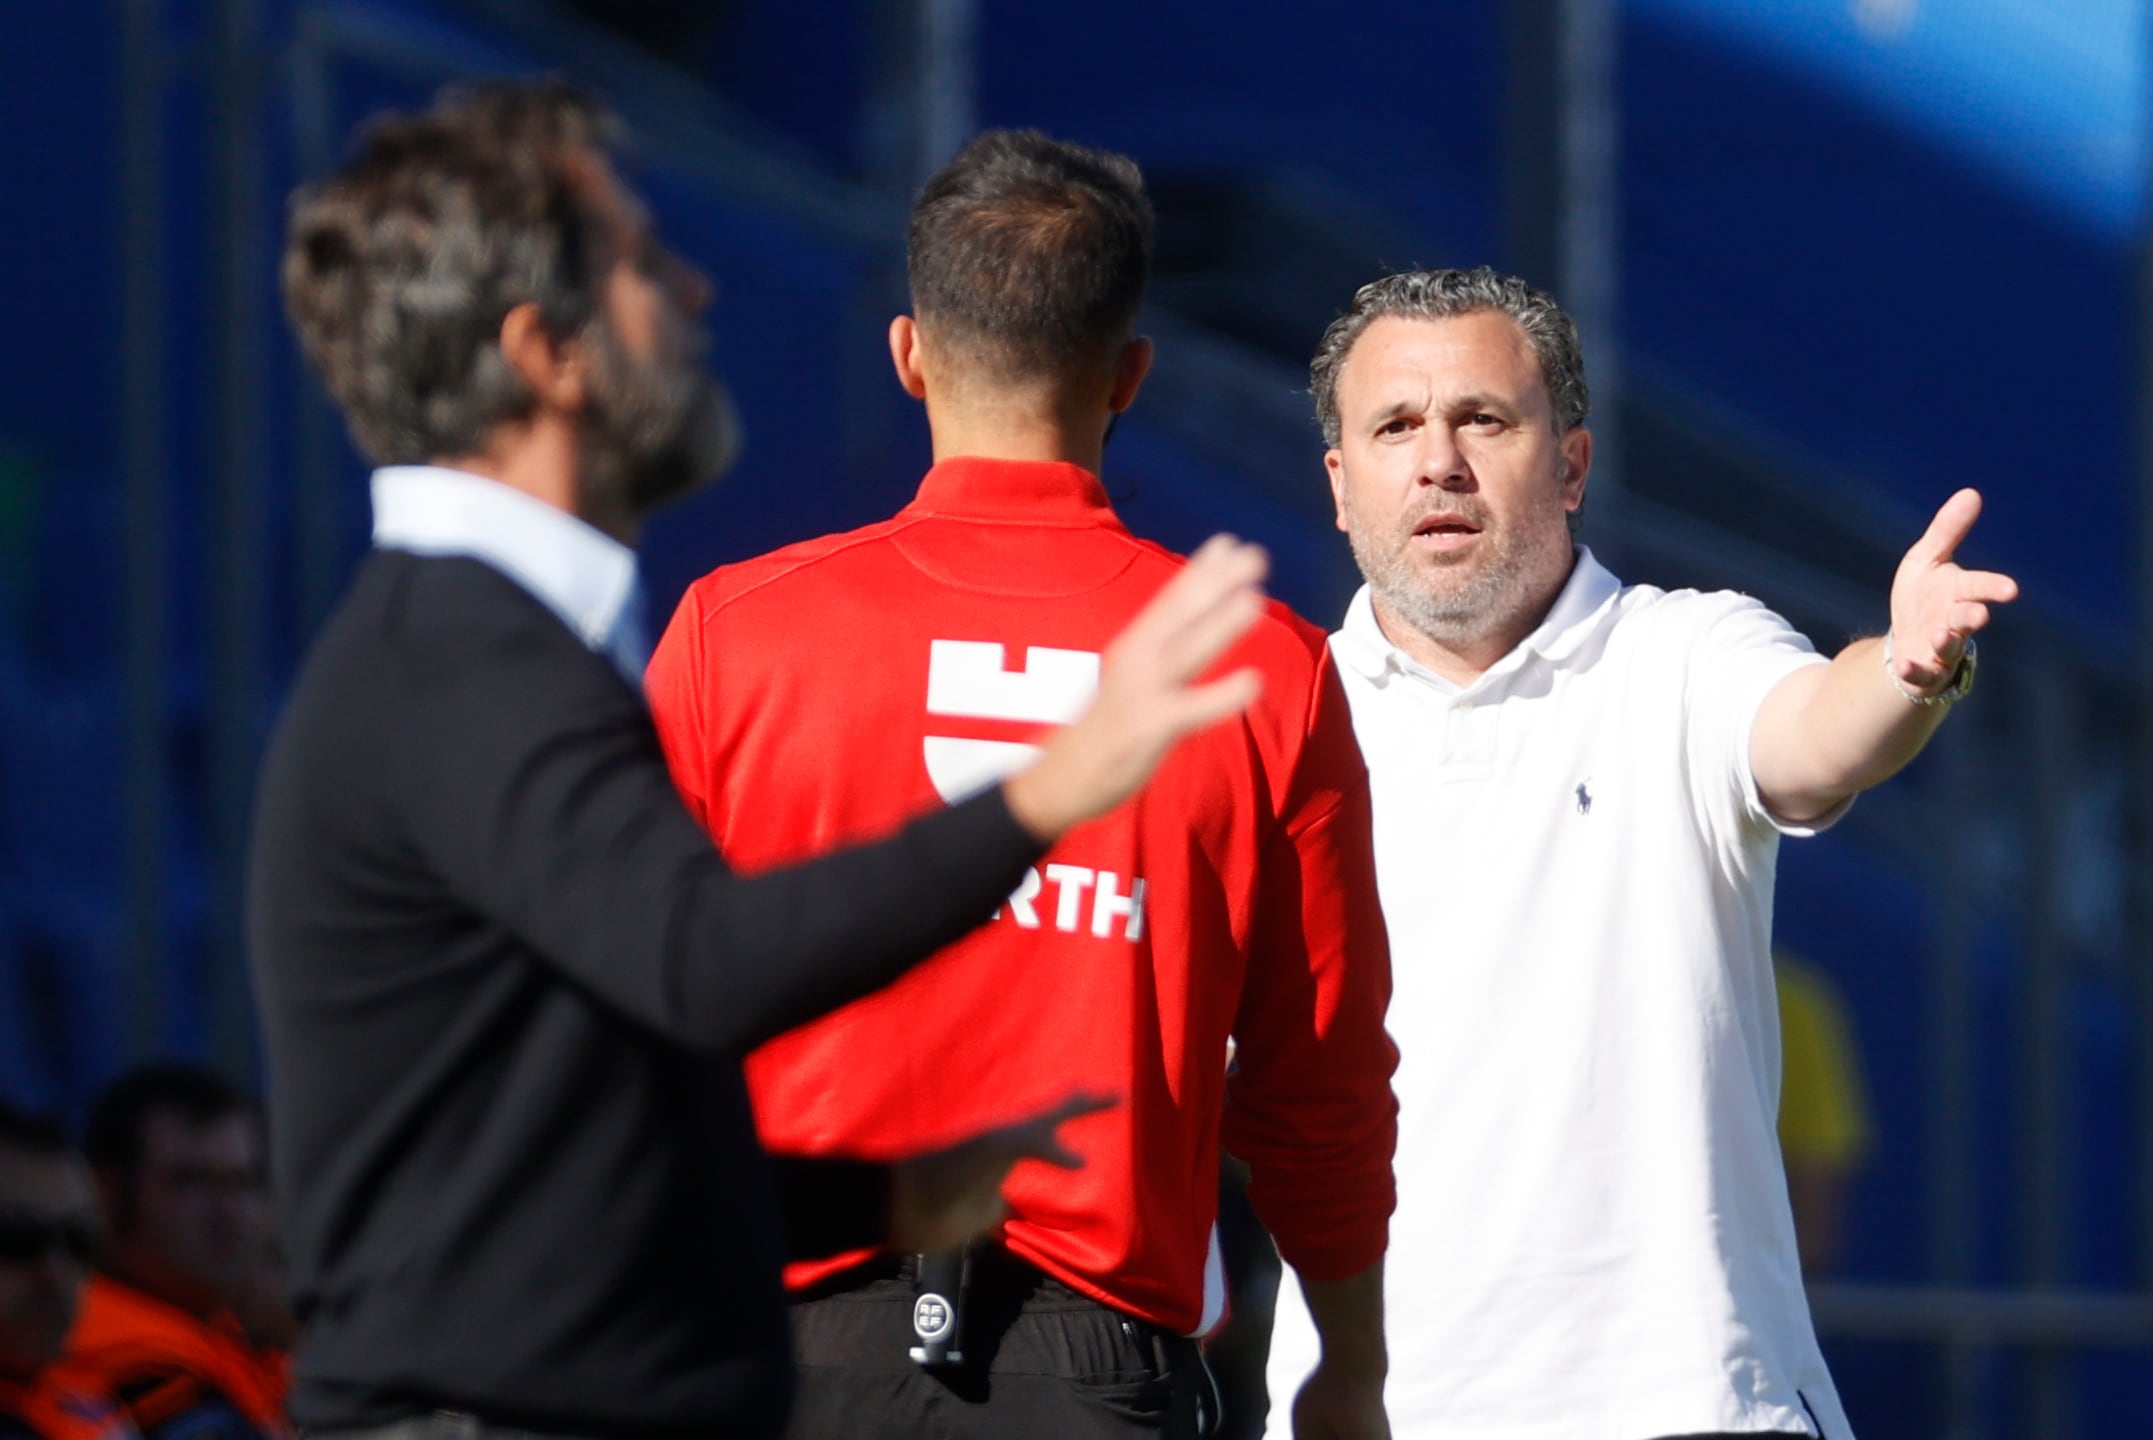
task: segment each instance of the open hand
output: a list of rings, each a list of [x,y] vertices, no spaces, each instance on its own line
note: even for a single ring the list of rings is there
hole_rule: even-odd
[[[1042,840],[1053,841],[1073,825],[1106,812],[1136,792],[1178,741],[1243,711],[1260,693],[1260,675],[1246,668],[1201,684],[1196,681],[1262,614],[1268,557],[1261,548],[1221,534],[1207,541],[1104,650],[1097,694],[1088,710],[1049,741],[1039,760],[1007,781],[1004,794],[1015,817]]]
[[[928,1252],[958,1247],[999,1224],[1006,1214],[999,1188],[1016,1163],[1035,1159],[1070,1171],[1083,1167],[1083,1157],[1061,1145],[1056,1132],[1063,1123],[1112,1107],[1118,1101],[1109,1096],[1077,1092],[1032,1117],[972,1137],[948,1147],[898,1162],[893,1168],[889,1244],[903,1251]]]
[[[1982,510],[1981,494],[1970,488],[1957,491],[1939,510],[1925,533],[1907,553],[1897,569],[1890,598],[1893,669],[1896,679],[1915,692],[1934,693],[1947,685],[1959,665],[1971,636],[1990,622],[1990,605],[2010,602],[2019,596],[2018,582],[2002,573],[1962,569],[1953,558]]]

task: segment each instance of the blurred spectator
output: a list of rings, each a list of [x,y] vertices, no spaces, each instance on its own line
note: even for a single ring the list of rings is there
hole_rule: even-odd
[[[108,1234],[99,1273],[90,1280],[62,1372],[117,1397],[148,1440],[261,1440],[290,1433],[283,1406],[287,1372],[282,1357],[253,1344],[239,1315],[258,1310],[268,1223],[258,1121],[252,1102],[218,1074],[192,1065],[163,1063],[133,1069],[107,1088],[93,1107],[86,1145]]]
[[[1783,951],[1775,954],[1775,973],[1783,1043],[1783,1074],[1778,1130],[1794,1217],[1799,1255],[1805,1277],[1813,1279],[1831,1272],[1838,1262],[1846,1191],[1866,1152],[1869,1136],[1866,1094],[1844,1002],[1829,976]]]
[[[85,1168],[57,1127],[0,1104],[0,1440],[134,1440],[130,1425],[108,1398],[68,1387],[52,1372],[76,1315],[95,1243],[96,1218]]]

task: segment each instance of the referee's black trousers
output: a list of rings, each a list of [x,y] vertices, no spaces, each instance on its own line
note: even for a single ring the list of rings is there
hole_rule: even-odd
[[[857,1272],[791,1307],[799,1383],[787,1440],[1121,1440],[1124,1436],[1196,1440],[1206,1383],[1196,1342],[1102,1305],[998,1250],[976,1254],[963,1319],[964,1365],[928,1369],[911,1360],[914,1280],[891,1266]]]

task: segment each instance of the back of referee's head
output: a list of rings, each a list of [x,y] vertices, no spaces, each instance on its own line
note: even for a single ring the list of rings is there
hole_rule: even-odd
[[[1002,385],[1054,384],[1076,373],[1110,372],[1133,337],[1151,265],[1154,216],[1137,164],[1125,156],[1052,139],[1034,130],[993,130],[982,133],[926,182],[913,207],[908,236],[908,269],[914,317],[924,338],[980,379]]]

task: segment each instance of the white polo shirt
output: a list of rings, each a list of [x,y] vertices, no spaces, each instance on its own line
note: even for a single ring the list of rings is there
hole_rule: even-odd
[[[1398,1201],[1386,1263],[1390,1419],[1398,1440],[1616,1440],[1754,1430],[1851,1436],[1809,1320],[1775,1131],[1781,1057],[1769,947],[1777,844],[1783,831],[1761,805],[1748,763],[1750,730],[1764,696],[1793,669],[1823,662],[1804,637],[1756,601],[1736,594],[1624,588],[1585,550],[1543,626],[1467,688],[1444,681],[1387,643],[1364,587],[1332,642],[1371,775],[1378,877],[1394,954],[1389,1029],[1399,1048]],[[1291,1399],[1318,1355],[1312,1325],[1290,1272],[1282,1288],[1269,1372],[1272,1437],[1289,1436]]]

